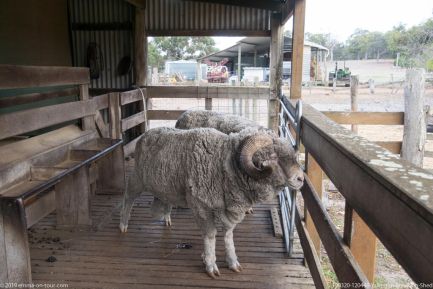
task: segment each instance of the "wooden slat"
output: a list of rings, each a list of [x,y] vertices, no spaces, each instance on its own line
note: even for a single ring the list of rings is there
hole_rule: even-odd
[[[392,156],[389,152],[359,136],[353,135],[347,130],[341,127],[330,124],[327,118],[309,105],[304,105],[301,136],[303,144],[314,157],[324,171],[354,209],[413,279],[418,283],[433,283],[433,252],[431,248],[431,241],[433,237],[433,200],[430,196],[433,189],[433,175],[429,172]]]
[[[59,86],[64,85],[87,84],[90,82],[89,73],[89,68],[69,67],[39,66],[30,66],[8,65],[0,65],[0,89],[10,89],[21,88],[38,87]]]
[[[84,116],[82,119],[82,126],[83,130],[90,130],[95,129],[95,127],[94,116]],[[79,86],[79,90],[80,92],[79,97],[81,101],[88,101],[89,99],[89,84],[82,84]],[[93,110],[96,111],[96,109]]]
[[[121,122],[121,113],[120,100],[119,93],[117,92],[112,92],[114,93],[109,93],[109,105],[110,127],[110,134],[111,138],[116,139],[121,139],[122,137]]]
[[[95,106],[96,110],[100,110],[108,108],[108,102],[109,104],[108,98],[108,94],[104,94],[96,96],[95,96],[91,98],[95,103]]]
[[[357,264],[348,246],[344,244],[344,243],[335,226],[332,222],[324,207],[311,182],[307,176],[305,176],[305,184],[301,190],[305,204],[313,220],[327,253],[336,274],[340,283],[355,284],[356,288],[372,288],[368,280]]]
[[[93,115],[95,112],[95,104],[91,99],[86,101],[80,101],[61,104],[27,110],[6,114],[0,115],[0,123],[2,124],[0,127],[0,139],[22,134],[53,125],[77,119],[83,117]]]
[[[348,124],[371,125],[402,125],[404,122],[404,112],[346,112],[328,111],[324,111],[323,114],[334,121],[340,124]]]
[[[146,88],[141,88],[143,95],[141,93],[139,89],[137,89],[129,91],[121,92],[120,95],[120,102],[122,106],[130,103],[138,101],[142,101],[144,95],[145,99],[147,97]]]
[[[129,156],[135,152],[135,148],[138,141],[141,137],[142,136],[140,136],[136,138],[128,143],[129,144],[124,145],[124,153],[125,157],[128,156]]]
[[[44,195],[36,201],[25,207],[25,211],[27,224],[27,228],[29,228],[38,222],[43,218],[48,215],[56,209],[55,200],[55,191],[51,191]]]
[[[99,110],[96,110],[95,116],[95,120],[96,126],[100,134],[103,138],[108,138],[109,136],[109,126],[106,124],[105,123],[101,114]]]
[[[433,158],[433,151],[425,151],[424,154],[425,157]]]
[[[203,86],[148,86],[146,89],[148,98],[220,98],[255,99],[270,99],[270,92],[269,88],[261,87],[229,87]]]
[[[129,129],[138,125],[142,124],[145,120],[145,113],[142,111],[138,113],[126,118],[121,120],[122,133]]]
[[[315,246],[309,235],[304,222],[302,222],[300,215],[300,211],[298,206],[296,206],[295,219],[295,223],[297,231],[298,232],[305,259],[307,263],[317,289],[325,289],[326,280],[323,273],[319,256],[318,257],[317,252],[314,248]]]
[[[185,112],[185,110],[148,110],[147,112],[147,116],[148,120],[177,120],[180,116],[181,114]]]
[[[49,99],[57,98],[74,95],[79,95],[79,88],[68,88],[64,89],[55,91],[39,93],[33,93],[15,96],[5,97],[0,98],[0,108],[3,108],[18,105],[26,104]]]
[[[395,154],[400,154],[402,146],[402,142],[400,141],[376,141],[375,143],[386,149]]]

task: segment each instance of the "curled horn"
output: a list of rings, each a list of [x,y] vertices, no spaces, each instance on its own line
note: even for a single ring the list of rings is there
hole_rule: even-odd
[[[240,166],[248,175],[254,179],[260,179],[265,178],[272,174],[272,167],[268,166],[264,166],[261,168],[256,167],[253,161],[253,156],[256,152],[262,148],[266,147],[273,144],[273,141],[271,137],[266,135],[254,135],[245,138],[241,143],[239,147],[238,156],[238,161]]]

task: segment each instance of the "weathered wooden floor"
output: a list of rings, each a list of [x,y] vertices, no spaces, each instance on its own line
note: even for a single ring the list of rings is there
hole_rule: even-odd
[[[70,288],[315,288],[308,269],[303,266],[302,253],[298,239],[295,245],[295,258],[286,258],[282,239],[274,237],[269,207],[277,206],[276,202],[255,207],[254,215],[247,215],[243,223],[237,227],[234,234],[237,253],[244,270],[238,274],[229,270],[225,262],[222,232],[220,230],[217,240],[217,261],[222,275],[216,280],[210,279],[204,272],[204,267],[201,260],[202,244],[200,233],[194,222],[189,209],[174,209],[172,215],[173,227],[167,228],[161,223],[151,219],[149,209],[152,197],[145,194],[135,203],[127,234],[121,234],[118,229],[120,204],[121,196],[98,195],[92,199],[92,215],[94,224],[92,230],[71,232],[55,228],[55,214],[51,214],[29,230],[29,238],[31,243],[32,275],[35,283],[68,283]],[[46,261],[51,256],[55,257],[55,262]]]

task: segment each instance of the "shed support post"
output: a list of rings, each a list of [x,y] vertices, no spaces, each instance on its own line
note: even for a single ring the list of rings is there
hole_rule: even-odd
[[[241,79],[241,64],[242,50],[242,46],[243,45],[239,44],[238,49],[238,72],[237,79],[238,85],[240,85]]]
[[[306,0],[296,0],[295,3],[293,19],[292,48],[293,46],[292,54],[291,83],[290,98],[297,99],[302,97],[302,86],[303,64],[304,35],[305,25],[305,12]]]
[[[21,199],[17,200],[4,200],[0,201],[0,284],[11,283],[26,284],[30,284],[32,280],[31,273],[30,256],[27,232],[27,227],[24,210],[23,203]]]
[[[82,129],[85,130],[92,130],[96,129],[95,121],[93,116],[87,116],[82,118]],[[89,84],[81,84],[79,87],[79,97],[81,101],[85,100],[89,100]]]
[[[135,79],[135,83],[137,87],[143,87],[147,85],[147,51],[148,47],[147,38],[147,34],[145,28],[145,9],[140,8],[136,7],[135,10],[135,59],[134,63]],[[142,112],[149,107],[149,99],[145,98],[145,103],[139,102],[139,107]],[[149,124],[144,123],[139,126],[140,128],[140,132],[144,133]]]
[[[282,77],[283,35],[283,28],[281,21],[281,14],[272,14],[271,19],[271,35],[270,58],[270,99],[268,103],[268,127],[278,133],[278,121],[279,103],[278,99],[282,94]]]
[[[426,112],[424,107],[425,75],[424,69],[411,69],[406,72],[406,83],[404,91],[405,104],[404,123],[404,131],[402,147],[402,158],[411,162],[415,165],[422,167],[424,155],[426,138]]]

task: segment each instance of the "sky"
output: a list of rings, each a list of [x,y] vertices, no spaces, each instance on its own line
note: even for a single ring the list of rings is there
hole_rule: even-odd
[[[433,0],[364,0],[360,1],[350,0],[306,0],[307,5],[306,10],[306,24],[305,31],[315,33],[331,33],[334,37],[340,41],[345,41],[353,32],[357,28],[366,29],[372,31],[377,31],[384,32],[401,23],[408,25],[408,27],[419,24],[424,21],[433,16]],[[222,49],[229,47],[238,41],[243,37],[214,37],[217,48]],[[285,28],[290,29],[292,20],[290,18]]]

